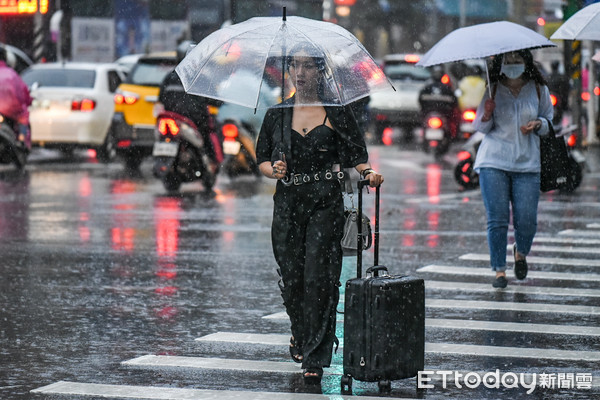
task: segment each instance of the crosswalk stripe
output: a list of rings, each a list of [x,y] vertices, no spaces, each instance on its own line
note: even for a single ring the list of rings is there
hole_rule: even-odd
[[[510,285],[502,291],[505,293],[515,293],[533,295],[558,296],[593,297],[600,297],[600,290],[596,289],[558,287],[544,286],[524,286]],[[490,292],[490,284],[475,283],[469,282],[460,282],[460,284],[450,281],[440,281],[426,280],[426,290],[439,290],[465,292]]]
[[[425,351],[428,353],[435,353],[469,355],[493,357],[526,358],[561,360],[596,361],[600,361],[600,352],[580,351],[535,348],[527,347],[526,348],[476,345],[439,343],[426,343]]]
[[[493,275],[490,268],[481,268],[471,267],[453,266],[429,265],[418,269],[417,272],[423,272],[441,274],[463,275],[492,277]],[[556,280],[573,281],[596,282],[600,282],[600,275],[596,274],[581,274],[557,272],[539,271],[533,271],[529,270],[527,279],[545,279]]]
[[[568,229],[558,232],[559,235],[572,236],[597,237],[600,237],[600,230],[582,230],[572,229]]]
[[[191,368],[218,370],[235,370],[248,371],[294,373],[301,371],[301,365],[291,362],[262,361],[244,360],[237,360],[218,358],[190,357],[180,356],[168,356],[147,355],[121,362],[121,365],[128,367],[162,367]]]
[[[425,308],[446,309],[490,310],[501,311],[516,311],[537,313],[571,315],[600,315],[600,307],[589,306],[569,305],[550,303],[529,303],[509,302],[470,300],[436,299],[427,298],[425,302]],[[271,319],[275,320],[288,319],[286,312],[279,312],[263,317],[265,319]],[[340,322],[344,319],[338,319]]]
[[[238,400],[242,399],[265,400],[322,400],[326,398],[321,394],[275,392],[257,392],[253,391],[192,389],[164,387],[123,385],[88,383],[81,383],[65,381],[60,381],[43,387],[32,390],[32,393],[60,395],[82,396],[112,398],[166,400],[176,399],[181,400]],[[335,399],[350,400],[356,397],[336,394]],[[360,396],[361,400],[381,400],[382,397]]]
[[[547,252],[551,253],[553,252],[568,253],[591,254],[600,254],[600,247],[580,247],[554,246],[534,245],[531,249],[532,251],[541,252]],[[512,245],[508,245],[506,249],[512,250]]]
[[[426,318],[425,323],[426,329],[434,328],[445,329],[460,329],[509,332],[532,333],[565,335],[582,336],[600,336],[600,328],[593,326],[561,325],[505,322],[478,320],[448,319],[440,319]],[[289,345],[289,334],[269,334],[226,332],[218,332],[195,339],[198,343],[230,343],[254,345],[262,345],[285,346]]]
[[[528,256],[527,259],[528,263],[560,265],[596,267],[600,267],[600,260],[586,259],[557,258],[542,257]],[[475,253],[467,253],[458,258],[462,260],[481,261],[489,261],[490,257],[489,254]],[[512,257],[508,257],[507,262],[513,262]]]
[[[560,244],[581,245],[600,245],[600,239],[574,238],[576,237],[558,237],[536,236],[534,239],[534,243],[556,243]]]

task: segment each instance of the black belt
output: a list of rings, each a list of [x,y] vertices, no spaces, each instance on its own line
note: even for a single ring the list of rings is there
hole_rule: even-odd
[[[297,174],[291,174],[282,181],[285,185],[289,186],[293,184],[297,186],[310,183],[321,181],[330,181],[337,180],[341,181],[345,179],[345,171],[340,171],[334,172],[329,170],[308,174],[301,173]]]

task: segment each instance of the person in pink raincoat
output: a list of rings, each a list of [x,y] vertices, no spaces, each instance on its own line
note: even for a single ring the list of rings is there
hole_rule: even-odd
[[[32,103],[28,88],[17,72],[7,65],[7,56],[5,48],[0,47],[0,112],[3,116],[12,120],[17,125],[15,131],[19,132],[18,139],[25,144],[27,148],[31,147],[28,106]]]

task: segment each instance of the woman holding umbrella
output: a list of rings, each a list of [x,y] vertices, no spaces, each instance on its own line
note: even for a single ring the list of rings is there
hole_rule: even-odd
[[[283,107],[269,109],[265,117],[257,143],[257,158],[261,172],[269,178],[278,179],[275,195],[272,228],[272,246],[281,277],[280,287],[287,313],[291,321],[291,333],[290,354],[295,362],[302,363],[304,380],[308,383],[320,383],[324,368],[330,365],[335,338],[336,309],[339,297],[339,284],[342,262],[341,243],[344,221],[344,208],[342,194],[344,173],[332,171],[335,163],[345,167],[353,167],[374,187],[383,183],[383,177],[370,167],[363,134],[348,107],[323,106],[330,103],[325,97],[327,70],[319,49],[308,43],[300,43],[292,48],[287,59],[288,71],[296,90],[295,95],[282,103]]]
[[[520,50],[495,56],[490,69],[490,81],[491,89],[487,92],[478,108],[474,127],[485,134],[477,155],[474,167],[479,174],[483,201],[486,209],[488,241],[491,267],[495,273],[494,288],[503,288],[507,286],[506,271],[506,252],[508,227],[510,219],[509,208],[512,204],[513,223],[515,234],[515,243],[513,247],[516,279],[522,280],[527,276],[528,267],[526,257],[530,250],[537,227],[537,211],[540,189],[540,137],[549,132],[548,122],[552,120],[553,110],[545,80],[535,65],[530,50]]]

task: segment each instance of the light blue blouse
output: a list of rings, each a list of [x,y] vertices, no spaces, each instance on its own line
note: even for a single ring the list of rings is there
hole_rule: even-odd
[[[545,86],[539,85],[539,99],[535,82],[529,81],[522,88],[518,96],[514,96],[507,87],[498,82],[495,97],[496,106],[490,121],[482,122],[485,101],[490,97],[487,89],[477,111],[474,126],[476,130],[483,132],[485,135],[477,153],[474,169],[479,173],[480,169],[489,167],[514,172],[540,172],[540,151],[539,136],[546,136],[549,130],[548,121],[553,119],[553,107],[550,100],[549,89]],[[542,125],[538,132],[525,135],[521,133],[520,127],[535,119],[541,119]]]

